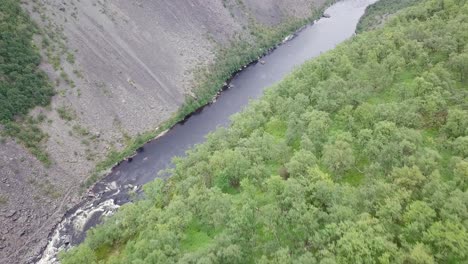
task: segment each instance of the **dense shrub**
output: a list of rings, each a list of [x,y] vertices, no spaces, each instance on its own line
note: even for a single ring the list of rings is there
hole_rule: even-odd
[[[4,123],[13,120],[14,116],[26,114],[32,107],[39,105],[43,106],[48,104],[53,93],[53,88],[49,85],[47,77],[38,67],[40,63],[41,59],[39,54],[32,42],[32,38],[36,28],[25,13],[22,10],[18,1],[14,0],[2,0],[0,7],[0,122]]]

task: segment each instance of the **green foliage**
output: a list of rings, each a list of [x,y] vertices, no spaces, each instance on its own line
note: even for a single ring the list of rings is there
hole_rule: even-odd
[[[324,164],[334,175],[341,176],[345,172],[350,170],[354,166],[355,160],[352,147],[350,143],[340,140],[336,140],[333,144],[325,144],[322,159]]]
[[[388,18],[400,10],[413,5],[414,5],[422,0],[397,0],[399,1],[391,0],[380,0],[375,3],[367,7],[365,14],[360,20],[357,26],[356,32],[360,32],[358,33],[370,30],[382,25]]]
[[[447,120],[444,129],[446,131],[447,135],[451,137],[455,137],[464,136],[468,134],[468,111],[456,109],[453,109],[448,112]]]
[[[40,55],[33,45],[32,41],[32,37],[35,32],[36,27],[22,10],[18,1],[14,0],[3,0],[0,6],[0,122],[4,123],[13,120],[14,116],[26,114],[32,107],[39,105],[44,106],[48,104],[53,93],[53,90],[47,80],[47,76],[37,68],[41,60]]]
[[[190,224],[187,228],[186,235],[181,244],[181,249],[184,251],[189,252],[198,250],[209,247],[213,240],[213,236],[210,231],[205,231],[203,226],[195,222]]]
[[[460,54],[454,54],[451,58],[449,62],[449,64],[453,70],[457,72],[459,76],[461,82],[463,83],[468,81],[468,52],[465,51],[464,53]]]
[[[70,121],[74,119],[75,117],[75,116],[74,112],[70,108],[63,106],[57,108],[57,113],[58,113],[60,118],[66,121]]]
[[[74,64],[75,62],[75,57],[73,53],[69,52],[68,51],[66,59],[69,63]]]
[[[48,77],[38,67],[41,61],[40,55],[33,43],[33,36],[36,32],[36,27],[29,18],[22,10],[18,1],[12,0],[3,0],[0,5],[0,124],[4,125],[3,131],[0,131],[2,135],[10,136],[15,138],[27,148],[41,161],[47,166],[51,164],[46,152],[41,148],[41,144],[48,138],[39,128],[37,124],[42,118],[34,119],[30,117],[24,118],[28,111],[36,106],[45,106],[49,104],[51,97],[54,93],[53,89],[48,82]]]
[[[48,137],[38,126],[39,119],[28,117],[27,119],[20,122],[9,122],[5,123],[4,128],[2,134],[15,138],[20,142],[40,161],[46,166],[50,166],[51,164],[48,153],[44,151],[41,145]]]
[[[0,206],[3,205],[7,204],[9,200],[8,197],[4,196],[5,195],[0,195]]]
[[[244,112],[234,115],[232,125],[226,129],[220,129],[209,135],[206,142],[189,151],[186,158],[175,158],[170,180],[152,182],[144,187],[145,198],[124,206],[103,225],[92,229],[84,243],[61,256],[63,263],[216,263],[464,263],[468,261],[468,161],[466,157],[466,139],[468,131],[466,100],[467,87],[457,68],[448,62],[466,52],[468,45],[468,3],[456,0],[427,0],[398,14],[381,29],[364,33],[339,46],[335,50],[306,63],[277,85],[267,90],[261,99],[250,104]]]
[[[94,254],[89,248],[83,247],[82,248],[78,248],[73,251],[77,257],[73,259],[63,260],[62,263],[65,264],[73,264],[92,263],[96,263],[96,258]]]

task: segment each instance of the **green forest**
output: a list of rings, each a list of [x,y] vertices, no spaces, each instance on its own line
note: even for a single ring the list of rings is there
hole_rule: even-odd
[[[356,31],[358,33],[365,31],[374,29],[384,24],[386,20],[390,19],[392,15],[405,8],[414,5],[422,0],[397,0],[399,1],[391,0],[379,0],[374,4],[370,5],[366,10],[366,14],[361,18],[357,26]]]
[[[48,78],[38,67],[41,61],[40,54],[33,44],[33,36],[37,29],[28,16],[21,8],[18,0],[2,0],[0,6],[0,123],[5,123],[12,120],[17,116],[27,114],[29,110],[35,106],[40,105],[44,106],[48,104],[53,93],[53,89],[48,82]]]
[[[62,264],[89,263],[285,263],[468,263],[468,2],[464,0],[424,0],[392,17],[381,28],[359,34],[330,52],[306,63],[278,84],[268,89],[260,100],[253,101],[243,112],[232,116],[233,124],[228,128],[221,128],[209,135],[206,142],[189,151],[187,157],[174,159],[176,167],[170,171],[172,177],[166,181],[159,180],[144,186],[145,197],[123,207],[102,225],[90,231],[86,240],[81,245],[61,254]]]

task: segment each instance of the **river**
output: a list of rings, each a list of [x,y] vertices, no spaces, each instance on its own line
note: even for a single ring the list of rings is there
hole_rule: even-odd
[[[128,159],[113,168],[111,172],[91,189],[91,195],[66,213],[62,221],[50,236],[48,245],[36,263],[44,264],[56,263],[57,252],[83,241],[88,229],[98,224],[103,215],[110,215],[121,205],[130,201],[129,192],[136,191],[144,184],[157,178],[164,178],[168,176],[158,174],[159,171],[166,169],[172,165],[171,160],[174,156],[183,156],[188,149],[195,145],[203,142],[207,134],[220,126],[229,126],[231,115],[240,111],[248,104],[249,100],[260,97],[265,89],[279,81],[297,66],[333,48],[338,44],[354,35],[356,26],[366,7],[377,0],[343,0],[328,8],[325,12],[328,16],[315,21],[312,25],[307,26],[263,58],[257,63],[252,64],[244,69],[234,76],[228,85],[230,88],[222,92],[215,102],[208,105],[156,139],[145,144],[134,157]]]

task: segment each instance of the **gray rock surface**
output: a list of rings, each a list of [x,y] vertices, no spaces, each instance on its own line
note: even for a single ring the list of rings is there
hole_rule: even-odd
[[[62,54],[61,70],[56,70],[45,60],[42,67],[54,81],[59,78],[62,71],[73,81],[75,87],[60,80],[50,109],[35,109],[32,114],[44,113],[48,119],[40,125],[49,137],[44,147],[50,155],[53,164],[47,169],[22,146],[9,138],[0,143],[0,253],[0,263],[27,263],[45,246],[48,234],[58,222],[67,208],[77,202],[83,191],[79,186],[89,176],[98,161],[103,159],[110,149],[122,149],[125,144],[125,139],[155,128],[170,117],[182,104],[186,96],[190,96],[194,87],[193,72],[197,67],[203,67],[213,62],[217,45],[225,45],[237,34],[248,40],[249,17],[264,25],[276,25],[291,17],[302,18],[310,16],[313,10],[324,4],[324,0],[107,0],[41,0],[37,1],[25,1],[24,6],[39,26],[52,32],[51,28],[58,28],[68,51],[74,55],[74,62],[66,62],[66,54]],[[72,120],[62,120],[57,112],[57,108],[64,108],[72,114]]]

